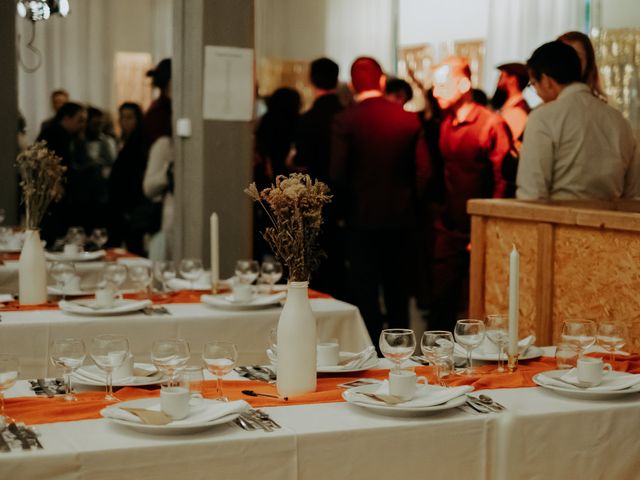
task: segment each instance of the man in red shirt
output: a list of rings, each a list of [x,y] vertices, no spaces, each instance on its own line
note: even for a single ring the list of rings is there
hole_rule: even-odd
[[[434,95],[446,115],[441,125],[439,144],[444,167],[445,198],[441,213],[436,222],[436,237],[434,257],[433,303],[429,321],[429,329],[453,330],[459,312],[466,310],[468,283],[469,254],[467,248],[470,238],[470,219],[466,211],[467,200],[474,198],[504,198],[507,184],[502,175],[503,160],[511,154],[513,146],[510,132],[504,120],[497,114],[485,107],[473,102],[471,88],[471,71],[465,58],[451,57],[443,62],[434,72]]]

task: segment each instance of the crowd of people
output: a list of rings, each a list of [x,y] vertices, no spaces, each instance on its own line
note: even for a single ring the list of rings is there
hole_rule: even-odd
[[[427,104],[424,110],[413,114],[402,108],[413,96],[413,87],[403,79],[387,79],[377,60],[367,57],[356,58],[350,69],[352,100],[345,104],[338,93],[338,65],[326,57],[313,61],[309,73],[316,97],[310,109],[300,115],[300,95],[293,88],[278,88],[268,100],[266,113],[259,121],[256,131],[254,170],[257,183],[269,184],[278,175],[304,171],[329,185],[335,198],[326,216],[322,245],[329,257],[310,285],[358,305],[374,340],[383,327],[409,327],[409,298],[415,295],[430,329],[452,330],[458,317],[466,313],[469,269],[470,218],[465,209],[469,198],[571,199],[609,200],[640,197],[640,160],[632,130],[619,111],[608,105],[599,81],[593,48],[587,35],[572,31],[536,49],[527,62],[499,65],[500,76],[492,99],[472,87],[471,71],[466,58],[449,57],[435,68],[431,87],[421,86]],[[532,111],[522,95],[530,84],[544,103]]]

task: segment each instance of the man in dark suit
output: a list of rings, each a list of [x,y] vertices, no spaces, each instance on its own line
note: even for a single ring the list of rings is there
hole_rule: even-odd
[[[403,110],[402,106],[383,98],[385,77],[379,64],[372,58],[360,57],[351,66],[352,87],[356,95],[356,103],[335,117],[333,133],[330,173],[336,197],[340,203],[347,228],[347,275],[351,301],[359,307],[372,339],[376,343],[384,323],[379,298],[382,289],[389,328],[407,328],[409,324],[409,298],[412,264],[415,260],[412,249],[412,232],[416,225],[417,191],[425,186],[430,173],[430,160],[420,124],[416,115]]]

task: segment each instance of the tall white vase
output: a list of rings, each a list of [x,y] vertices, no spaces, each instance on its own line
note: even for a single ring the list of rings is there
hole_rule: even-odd
[[[21,305],[34,305],[46,303],[47,299],[47,276],[45,256],[44,251],[38,230],[27,230],[25,234],[25,241],[20,255],[19,264],[19,300]]]
[[[291,282],[288,286],[287,298],[279,320],[277,332],[277,349],[278,353],[277,368],[277,391],[282,396],[294,396],[316,391],[316,321],[311,309],[308,293],[308,282]]]

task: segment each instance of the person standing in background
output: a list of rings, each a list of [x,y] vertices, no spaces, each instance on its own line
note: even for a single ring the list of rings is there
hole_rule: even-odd
[[[160,93],[158,97],[151,103],[143,119],[144,133],[148,148],[150,148],[159,137],[172,135],[172,104],[171,99],[172,95],[171,72],[171,59],[165,58],[159,62],[156,68],[147,72],[147,76],[151,77],[152,81],[152,86],[159,89]]]
[[[516,149],[519,151],[528,115],[531,109],[523,96],[523,91],[529,83],[529,77],[526,65],[519,63],[507,63],[497,67],[500,73],[495,93],[491,101],[491,106],[498,111],[510,128]]]
[[[60,108],[65,104],[69,102],[70,98],[69,94],[66,90],[62,89],[57,89],[52,92],[50,97],[51,101],[51,107],[54,115],[47,119],[42,122],[40,128],[40,134],[53,122],[56,115]]]
[[[589,86],[593,94],[602,100],[606,101],[607,97],[602,86],[593,46],[588,36],[581,32],[575,31],[570,31],[558,37],[558,40],[572,47],[576,52],[580,61],[581,71],[581,81]]]

